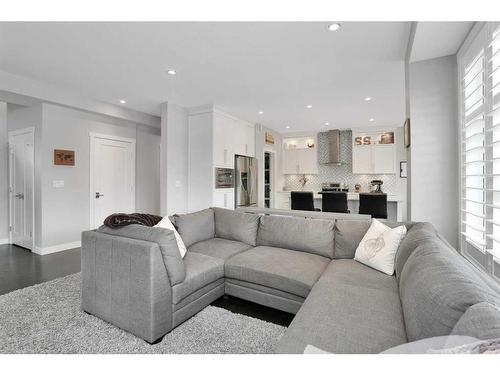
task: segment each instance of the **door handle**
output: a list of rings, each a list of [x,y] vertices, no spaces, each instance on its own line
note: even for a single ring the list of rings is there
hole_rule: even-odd
[[[95,198],[97,199],[104,196],[104,195],[98,192],[95,193]]]
[[[24,199],[24,194],[20,193],[19,193],[14,196],[19,199]]]

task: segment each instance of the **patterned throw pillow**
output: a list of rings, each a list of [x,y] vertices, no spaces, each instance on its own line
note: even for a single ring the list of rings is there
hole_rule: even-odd
[[[399,246],[406,234],[406,229],[405,225],[394,228],[390,228],[376,219],[373,219],[370,227],[357,247],[354,259],[359,262],[389,275],[394,273],[395,256]]]

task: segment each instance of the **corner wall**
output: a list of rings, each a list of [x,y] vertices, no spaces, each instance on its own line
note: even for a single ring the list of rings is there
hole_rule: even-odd
[[[7,243],[9,235],[8,230],[9,220],[8,183],[8,142],[7,119],[7,107],[6,103],[0,102],[0,244]]]
[[[161,202],[161,211],[162,215],[171,215],[177,213],[186,213],[188,209],[188,110],[172,103],[162,103],[161,126],[161,154],[160,158]]]
[[[411,195],[410,200],[412,221],[427,221],[432,223],[441,234],[456,248],[458,239],[458,221],[459,209],[457,205],[459,190],[457,185],[458,177],[458,162],[457,158],[458,146],[457,81],[457,70],[456,55],[412,63],[410,65],[410,103],[411,125]]]
[[[9,131],[35,126],[35,253],[44,254],[79,246],[81,232],[90,228],[90,132],[119,136],[136,139],[136,211],[156,214],[160,212],[159,161],[160,129],[120,119],[54,104],[42,103],[31,107],[25,107],[13,104],[7,104],[7,127]],[[53,150],[58,148],[75,150],[75,166],[53,166]],[[64,180],[64,188],[54,188],[53,180]],[[3,130],[0,126],[0,143],[3,138]],[[0,194],[4,188],[2,178],[0,184]],[[0,174],[4,161],[3,157],[0,163]],[[3,224],[0,228],[0,240],[3,228]],[[4,197],[2,193],[0,200],[0,206]],[[0,216],[0,226],[4,217]],[[8,205],[8,194],[5,199]]]

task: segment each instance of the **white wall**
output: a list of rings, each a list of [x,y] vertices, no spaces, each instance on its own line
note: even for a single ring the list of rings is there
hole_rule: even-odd
[[[160,139],[159,130],[145,125],[137,125],[136,139],[136,209],[138,212],[155,214],[160,215],[161,208],[160,199]]]
[[[410,64],[411,156],[411,221],[430,221],[453,246],[457,247],[458,233],[458,221],[459,209],[457,204],[459,191],[458,184],[458,160],[457,156],[458,140],[457,97],[457,68],[455,55]]]
[[[407,151],[404,145],[404,127],[399,127],[395,129],[396,147],[396,159],[397,163],[396,170],[396,188],[398,196],[402,199],[401,206],[402,204],[402,215],[403,221],[406,221],[408,217],[407,208],[407,186],[408,178],[400,178],[400,161],[407,161]]]
[[[209,108],[199,111],[190,111],[188,125],[189,125],[188,152],[188,212],[194,212],[212,206],[213,202],[214,171],[213,158],[213,129],[214,117],[213,108]]]
[[[41,181],[42,199],[42,240],[39,246],[43,248],[79,241],[83,230],[90,229],[90,188],[89,184],[90,156],[90,144],[89,133],[92,132],[136,139],[136,212],[158,213],[159,190],[156,184],[159,172],[157,159],[160,137],[158,129],[142,126],[126,121],[51,104],[43,104],[42,149],[42,177]],[[57,148],[75,150],[75,166],[53,166],[53,150]],[[52,184],[53,180],[65,180],[65,188],[54,188]]]
[[[8,146],[7,123],[7,107],[6,103],[0,102],[0,244],[8,242],[8,224],[9,220],[8,216],[9,212],[8,201]]]
[[[175,213],[186,213],[188,208],[188,200],[187,196],[188,184],[188,110],[172,103],[162,103],[161,130],[161,206],[161,212],[165,215],[171,215]]]

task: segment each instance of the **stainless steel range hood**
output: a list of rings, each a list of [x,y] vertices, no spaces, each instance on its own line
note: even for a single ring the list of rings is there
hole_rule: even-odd
[[[340,158],[340,131],[338,129],[327,131],[328,153],[328,157],[326,161],[322,161],[321,165],[322,164],[339,165],[343,164],[343,162]]]

